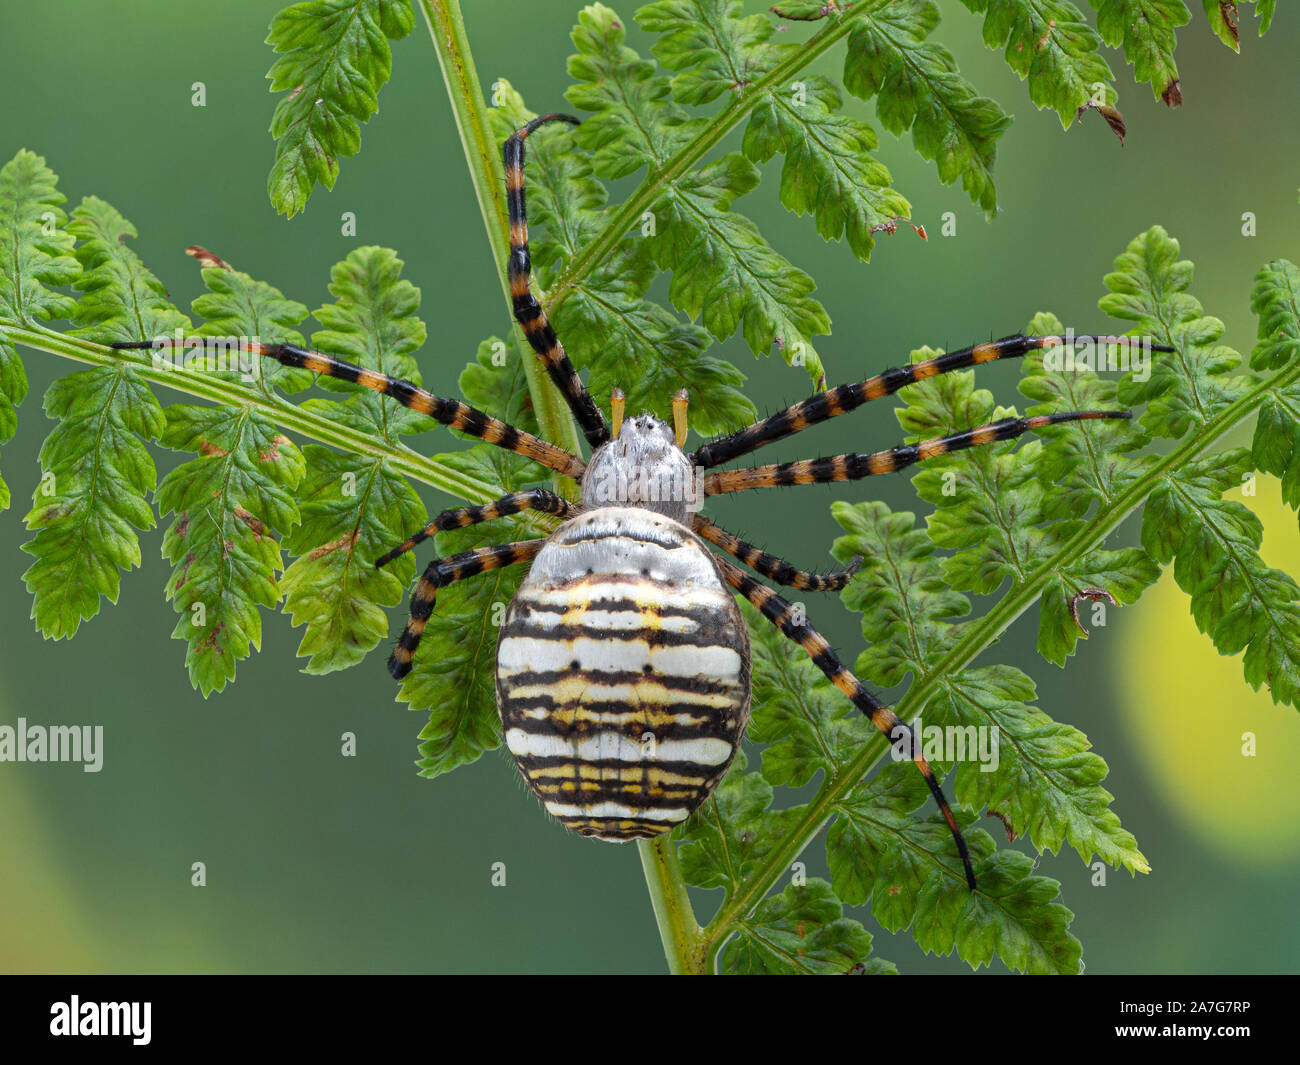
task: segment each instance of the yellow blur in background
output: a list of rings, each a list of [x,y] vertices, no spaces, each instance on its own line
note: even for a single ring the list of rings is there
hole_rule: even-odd
[[[1126,642],[1116,655],[1121,690],[1128,694],[1125,721],[1137,761],[1149,768],[1154,788],[1189,831],[1237,864],[1248,867],[1287,866],[1300,857],[1300,789],[1292,786],[1300,761],[1300,723],[1294,708],[1274,704],[1266,688],[1254,693],[1243,681],[1241,655],[1223,657],[1197,628],[1190,611],[1189,598],[1175,583],[1171,566],[1142,598],[1125,630]],[[1290,574],[1300,574],[1300,534],[1296,513],[1284,504],[1277,479],[1258,474],[1253,497],[1238,489],[1226,494],[1256,512],[1265,527],[1261,555],[1267,564]]]

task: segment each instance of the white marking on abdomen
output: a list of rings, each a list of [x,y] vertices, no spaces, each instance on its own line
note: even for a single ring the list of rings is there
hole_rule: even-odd
[[[598,818],[602,817],[660,821],[674,823],[685,820],[689,815],[689,810],[683,807],[673,808],[650,808],[631,807],[615,802],[605,801],[586,806],[582,806],[548,801],[543,804],[548,812],[557,817],[584,818]]]
[[[572,668],[596,672],[638,672],[649,666],[651,671],[661,675],[686,678],[700,676],[726,681],[740,676],[742,663],[740,655],[732,648],[717,645],[653,647],[643,640],[618,640],[581,637],[573,640],[540,639],[512,636],[501,641],[498,652],[498,675],[507,678],[517,673],[562,671]]]
[[[704,693],[666,687],[648,679],[634,684],[599,684],[579,675],[552,683],[509,687],[504,694],[511,703],[524,703],[533,699],[550,697],[558,708],[574,703],[611,702],[625,703],[631,706],[648,705],[657,707],[684,704],[721,709],[734,709],[740,698],[738,683],[737,694],[719,693]]]
[[[595,632],[621,632],[647,628],[652,628],[671,633],[680,634],[695,632],[700,627],[694,618],[678,615],[664,615],[648,614],[634,611],[583,610],[574,606],[569,613],[561,614],[550,611],[537,611],[528,616],[524,623],[529,627],[541,630],[548,630],[567,625],[577,625]],[[525,602],[530,601],[534,597],[526,597]]]
[[[664,608],[690,610],[702,610],[727,604],[730,598],[720,590],[706,586],[696,586],[680,593],[673,591],[671,586],[644,581],[636,583],[600,582],[583,583],[560,589],[550,589],[536,585],[527,585],[520,591],[523,602],[534,602],[540,605],[571,608],[579,604],[598,601],[602,599],[629,600],[641,608]]]
[[[506,743],[512,754],[522,757],[567,758],[583,761],[664,762],[691,762],[703,765],[721,765],[731,757],[734,748],[727,741],[709,737],[681,740],[663,740],[649,747],[620,733],[604,732],[574,740],[552,735],[530,733],[518,728],[506,730]]]

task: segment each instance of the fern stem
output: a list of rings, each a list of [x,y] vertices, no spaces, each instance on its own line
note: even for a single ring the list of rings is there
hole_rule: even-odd
[[[874,5],[863,3],[841,13],[805,43],[803,47],[743,90],[739,90],[728,105],[715,115],[701,132],[657,170],[650,174],[612,216],[604,228],[586,247],[573,257],[565,271],[550,287],[548,310],[554,312],[595,267],[606,260],[623,237],[659,199],[665,187],[684,176],[731,132],[749,113],[765,93],[784,84],[848,33],[854,20],[869,13]]]
[[[458,0],[419,0],[439,61],[507,305],[511,300],[506,282],[508,215],[505,201],[503,165],[488,119],[478,75],[469,48]],[[648,889],[671,972],[701,972],[702,958],[697,947],[699,931],[679,867],[675,848],[664,846],[662,839],[649,843],[641,840],[640,851]],[[581,454],[577,428],[564,400],[543,371],[516,327],[515,340],[543,437],[575,453]],[[562,484],[556,474],[557,489],[572,495],[572,484]]]
[[[638,840],[637,844],[654,912],[670,973],[674,975],[702,975],[711,973],[713,952],[709,952],[694,915],[680,867],[676,847],[666,834],[650,840]]]
[[[435,47],[472,182],[487,233],[503,295],[509,308],[511,304],[507,281],[507,252],[508,214],[504,191],[504,170],[499,148],[491,131],[477,70],[473,61],[458,0],[421,0],[420,4]],[[543,370],[516,325],[515,341],[543,438],[576,454],[581,454],[579,434],[564,399]],[[557,487],[572,497],[573,484],[556,473]]]
[[[128,364],[143,379],[221,406],[256,409],[284,428],[342,451],[385,460],[399,473],[471,503],[490,502],[506,493],[502,486],[475,479],[400,444],[392,444],[318,415],[276,397],[266,395],[213,376],[184,369],[162,369],[153,365],[151,359],[126,351],[113,351],[99,344],[37,326],[28,327],[2,321],[0,332],[22,346],[104,368]],[[554,522],[538,522],[535,527],[545,534]]]
[[[927,673],[916,679],[894,710],[904,720],[912,720],[946,679],[960,671],[998,639],[1021,614],[1038,599],[1051,574],[1097,546],[1145,501],[1163,478],[1181,469],[1208,449],[1217,440],[1251,416],[1269,392],[1281,390],[1300,380],[1300,361],[1262,381],[1204,425],[1188,441],[1159,459],[1150,469],[1097,511],[1093,518],[1061,545],[1057,552],[1029,574],[971,626],[964,637]],[[825,782],[807,808],[797,827],[730,896],[703,932],[706,950],[716,950],[735,930],[737,924],[764,898],[784,872],[828,822],[836,806],[858,786],[888,749],[884,737],[874,737],[836,779]]]

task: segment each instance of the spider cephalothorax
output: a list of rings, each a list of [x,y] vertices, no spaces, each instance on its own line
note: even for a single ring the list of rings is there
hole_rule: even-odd
[[[803,590],[836,590],[846,586],[853,572],[807,573],[727,532],[699,513],[703,497],[763,487],[852,480],[887,473],[941,454],[1012,438],[1042,426],[1089,419],[1129,417],[1124,411],[1064,411],[1031,417],[1015,417],[870,454],[847,454],[713,473],[704,472],[931,376],[1069,343],[1126,344],[1128,337],[1016,335],[976,345],[821,392],[773,416],[686,453],[686,395],[673,397],[673,427],[646,413],[624,422],[622,394],[612,395],[613,432],[582,383],[532,292],[524,190],[525,139],[545,122],[579,120],[552,113],[536,118],[506,140],[504,150],[511,247],[508,270],[514,313],[593,451],[591,462],[457,400],[436,396],[412,383],[289,344],[260,345],[256,351],[281,363],[357,383],[465,433],[524,456],[581,483],[580,504],[542,488],[517,492],[485,505],[448,510],[375,562],[381,566],[436,533],[534,509],[562,519],[549,537],[471,550],[429,562],[412,593],[410,619],[388,663],[395,679],[408,674],[440,587],[504,566],[532,563],[500,627],[496,680],[505,741],[525,778],[552,814],[579,833],[617,841],[662,834],[694,813],[716,787],[738,750],[749,714],[751,662],[747,629],[731,593],[740,594],[808,653],[819,669],[885,734],[909,753],[947,821],[968,885],[977,884],[970,856],[951,809],[911,730],[849,671],[799,610],[707,543],[781,585]],[[124,348],[153,348],[155,341],[115,344]]]

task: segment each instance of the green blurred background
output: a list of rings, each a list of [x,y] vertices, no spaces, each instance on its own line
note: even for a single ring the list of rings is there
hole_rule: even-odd
[[[15,504],[0,520],[0,720],[105,725],[105,769],[89,775],[72,765],[0,764],[0,971],[662,971],[663,959],[635,851],[582,840],[546,820],[501,751],[434,783],[417,778],[415,737],[425,718],[396,703],[380,652],[349,672],[314,679],[297,672],[297,633],[282,615],[266,617],[264,646],[225,693],[205,701],[190,689],[167,603],[158,531],[144,535],[142,571],[125,575],[121,596],[67,644],[42,640],[29,622],[21,516],[38,478],[42,389],[73,366],[41,353],[23,353],[34,390],[2,459]],[[772,180],[741,202],[776,247],[815,276],[836,330],[819,344],[832,384],[897,364],[920,344],[950,347],[1015,331],[1043,308],[1080,330],[1112,327],[1096,309],[1103,275],[1134,234],[1160,222],[1198,265],[1194,290],[1241,351],[1253,344],[1252,275],[1267,258],[1300,255],[1299,21],[1286,9],[1262,41],[1244,4],[1242,57],[1212,38],[1198,4],[1178,51],[1185,106],[1170,112],[1109,52],[1130,134],[1123,148],[1096,116],[1064,133],[1054,114],[1038,112],[961,4],[945,0],[940,36],[973,84],[1017,116],[998,153],[1001,214],[989,223],[904,142],[882,133],[879,154],[933,236],[883,238],[869,266],[780,208]],[[429,387],[448,391],[483,336],[506,334],[508,320],[425,25],[395,46],[394,77],[333,193],[316,192],[305,215],[286,223],[267,204],[264,181],[272,156],[265,30],[279,3],[66,2],[0,7],[0,157],[26,146],[45,156],[73,203],[89,192],[109,199],[140,228],[135,246],[184,309],[202,286],[184,246],[196,242],[315,308],[325,301],[329,266],[361,242],[395,247],[422,293],[431,339],[419,357]],[[1300,762],[1300,718],[1245,687],[1237,661],[1222,662],[1191,623],[1183,596],[1164,584],[1137,608],[1114,612],[1063,673],[1033,657],[1034,617],[1022,618],[992,654],[1031,671],[1047,711],[1084,729],[1112,767],[1107,786],[1154,868],[1146,877],[1110,872],[1104,888],[1072,851],[1041,859],[1038,871],[1060,879],[1089,972],[1250,972],[1300,969],[1294,901],[1300,864],[1300,808],[1291,781]],[[561,107],[576,1],[468,0],[466,21],[483,82],[506,75],[537,111]],[[804,566],[827,565],[833,498],[913,505],[910,484],[903,478],[727,499],[713,511]],[[888,409],[871,409],[773,457],[889,446],[900,433]],[[773,409],[808,393],[806,377],[775,359],[756,360],[734,339],[722,348],[745,371],[759,408]],[[1268,560],[1300,574],[1300,534],[1268,483],[1254,502],[1266,518]],[[907,971],[965,972],[964,962],[921,956],[908,935],[879,933],[875,949]],[[812,616],[851,660],[863,645],[854,620],[832,596],[810,605]],[[1009,404],[1017,401],[1015,365],[984,369],[981,380]],[[359,757],[339,757],[342,732],[358,734]],[[191,862],[207,863],[208,887],[190,887]],[[1258,735],[1259,757],[1240,757],[1243,731]],[[825,870],[820,841],[804,856],[812,873]],[[957,235],[939,237],[942,212],[956,212]],[[357,213],[357,237],[340,235],[342,212]],[[491,865],[506,862],[507,886],[490,887]],[[207,107],[191,107],[192,82],[206,83]],[[871,107],[850,99],[848,110],[877,125]],[[1256,213],[1257,236],[1241,235],[1244,211]],[[427,437],[419,446],[445,451],[450,440]]]

